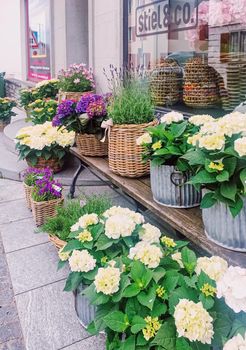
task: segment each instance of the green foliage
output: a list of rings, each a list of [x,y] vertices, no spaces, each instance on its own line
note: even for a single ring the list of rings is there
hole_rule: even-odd
[[[62,69],[59,73],[58,75],[59,83],[58,85],[60,90],[66,92],[85,92],[90,91],[94,89],[94,81],[92,72],[86,68],[84,64],[74,64],[69,66],[67,70]]]
[[[29,115],[27,119],[27,121],[32,121],[33,124],[42,124],[46,122],[47,121],[52,121],[52,120],[56,113],[57,104],[56,100],[49,99],[45,100],[38,99],[33,102],[29,104]]]
[[[0,121],[6,121],[10,120],[11,117],[16,115],[16,113],[12,111],[13,107],[14,107],[17,105],[15,100],[7,97],[3,98],[0,98]]]
[[[131,81],[126,83],[125,86],[120,88],[113,97],[112,101],[108,107],[108,114],[112,119],[114,124],[140,124],[147,123],[151,122],[154,118],[154,107],[147,87],[142,83],[136,80],[137,81]]]

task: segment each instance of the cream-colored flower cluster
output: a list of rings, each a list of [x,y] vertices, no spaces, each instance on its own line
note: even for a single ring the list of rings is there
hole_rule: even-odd
[[[109,266],[105,268],[99,268],[96,276],[94,281],[97,293],[101,292],[106,295],[111,295],[115,293],[119,290],[120,279],[120,275],[121,273],[119,268]]]
[[[51,79],[49,80],[45,80],[38,82],[35,86],[36,89],[41,87],[42,86],[49,85],[47,84],[53,83],[57,83],[60,81],[57,79]]]
[[[79,236],[76,236],[76,240],[77,239],[81,242],[89,242],[93,240],[93,238],[90,232],[91,231],[85,230],[84,230],[77,235]]]
[[[174,122],[179,122],[183,120],[184,118],[183,114],[178,112],[172,111],[171,112],[164,114],[161,118],[161,123],[166,123],[168,125]]]
[[[223,350],[246,350],[246,332],[244,336],[244,337],[240,334],[237,335],[233,337],[233,338],[226,342],[223,348]]]
[[[45,122],[44,124],[40,124],[32,126],[25,127],[19,130],[16,136],[16,140],[19,141],[20,145],[26,145],[32,149],[39,150],[43,150],[47,146],[58,145],[64,148],[70,146],[74,145],[74,140],[75,134],[73,131],[69,132],[64,128],[53,127],[51,122]]]
[[[136,224],[140,224],[144,223],[145,219],[144,218],[141,214],[131,210],[128,208],[126,208],[118,206],[114,206],[104,212],[103,215],[105,218],[109,218],[110,216],[117,215],[125,215],[131,217],[135,223]]]
[[[114,239],[118,239],[121,237],[126,237],[131,236],[136,226],[136,224],[133,219],[129,216],[124,214],[118,214],[111,216],[106,220],[105,225],[105,235],[109,238]]]
[[[63,252],[63,248],[65,247],[62,247],[58,252],[59,259],[62,261],[67,261],[69,259],[70,253],[68,252]]]
[[[172,253],[171,258],[178,263],[181,268],[184,268],[184,264],[183,264],[181,252],[177,252],[173,254]]]
[[[71,232],[74,232],[79,230],[80,229],[85,229],[89,226],[98,224],[99,220],[98,215],[94,213],[90,213],[92,214],[85,214],[79,218],[79,219],[70,229]]]
[[[214,334],[213,325],[213,319],[206,310],[203,306],[201,302],[197,303],[186,299],[181,299],[175,308],[174,317],[177,330],[179,337],[184,337],[191,341],[198,341],[204,344],[211,344],[212,339]]]
[[[199,126],[203,125],[214,120],[214,118],[212,116],[208,115],[193,115],[193,116],[189,118],[189,122],[194,125]]]
[[[238,313],[242,311],[246,313],[246,269],[241,268],[237,266],[237,267],[230,266],[226,272],[223,276],[217,283],[217,297],[220,298],[224,297],[226,303],[234,312]]]
[[[139,137],[137,138],[136,143],[137,145],[142,146],[147,144],[151,144],[152,142],[152,138],[150,134],[146,132],[147,133],[145,133]]]
[[[147,223],[143,225],[142,226],[141,230],[139,234],[139,238],[143,241],[149,243],[159,243],[159,242],[161,235],[161,231],[156,227],[148,223]]]
[[[96,259],[94,259],[92,255],[91,256],[87,250],[83,250],[79,251],[75,249],[69,259],[69,264],[72,272],[88,272],[92,270],[96,267]]]
[[[223,276],[226,272],[228,268],[228,264],[225,260],[218,256],[213,256],[211,257],[202,257],[198,258],[196,267],[195,272],[199,275],[202,271],[207,274],[210,278],[216,281],[223,277]]]
[[[134,247],[130,248],[130,251],[128,257],[133,260],[134,259],[139,260],[148,267],[151,268],[155,268],[159,266],[161,258],[163,257],[163,254],[160,248],[160,247],[157,246],[153,244],[151,244],[147,242],[142,241],[137,243]]]
[[[241,157],[246,156],[246,137],[244,137],[237,139],[234,143],[234,148],[235,150]]]

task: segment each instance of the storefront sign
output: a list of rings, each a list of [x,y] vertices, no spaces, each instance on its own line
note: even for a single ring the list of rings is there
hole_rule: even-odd
[[[184,1],[180,0],[160,0],[154,2],[143,5],[136,8],[136,15],[135,17],[136,21],[135,25],[136,31],[136,36],[140,37],[144,36],[155,35],[162,33],[166,33],[170,31],[179,31],[194,28],[197,26],[198,18],[198,0],[189,0]]]

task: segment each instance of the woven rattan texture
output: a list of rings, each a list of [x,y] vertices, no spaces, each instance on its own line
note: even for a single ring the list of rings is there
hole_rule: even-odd
[[[62,160],[52,158],[47,160],[45,158],[39,157],[38,156],[38,160],[36,164],[35,163],[35,167],[40,169],[48,167],[55,173],[57,173],[62,170],[63,162]],[[33,165],[27,160],[28,165],[31,166]]]
[[[67,242],[60,239],[56,236],[49,235],[49,239],[51,243],[52,242],[58,250],[59,249],[60,249],[64,247],[64,244],[65,246]]]
[[[62,206],[64,200],[63,198],[59,198],[59,199],[50,200],[50,201],[37,202],[32,200],[31,204],[33,216],[36,226],[40,226],[44,224],[47,218],[56,216],[57,214],[57,208],[58,206]]]
[[[108,143],[107,138],[105,142],[101,142],[95,135],[91,134],[76,134],[76,144],[79,150],[80,154],[87,156],[98,157],[107,156],[108,154]]]
[[[31,209],[31,196],[32,186],[30,186],[26,185],[23,181],[25,196],[27,207],[29,209]]]

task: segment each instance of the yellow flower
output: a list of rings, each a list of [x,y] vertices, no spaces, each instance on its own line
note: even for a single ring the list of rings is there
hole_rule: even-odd
[[[50,113],[54,111],[54,109],[52,108],[48,108],[48,112],[50,112]]]
[[[214,296],[216,293],[216,288],[212,287],[210,284],[206,283],[205,283],[200,290],[201,290],[202,293],[207,297],[209,296],[214,297]]]
[[[63,248],[65,247],[63,247],[58,251],[58,255],[61,261],[67,261],[69,258],[70,257],[70,253],[68,252],[63,252]]]
[[[224,163],[223,165],[222,161],[217,162],[219,163],[211,162],[210,163],[208,167],[213,170],[222,171],[224,168]]]
[[[149,316],[145,317],[146,327],[142,330],[144,337],[147,341],[155,336],[158,330],[160,329],[161,325],[159,321],[158,322],[158,317],[151,318],[153,317]]]
[[[165,296],[166,291],[164,287],[158,286],[157,290],[156,288],[156,293],[158,297],[163,298],[164,294]]]
[[[80,232],[78,236],[75,238],[77,239],[81,242],[89,242],[93,240],[93,238],[91,234],[88,230],[83,230],[85,231]]]
[[[197,145],[199,140],[200,140],[201,136],[199,133],[195,135],[190,137],[187,139],[187,143],[192,145],[195,146]]]
[[[34,111],[38,113],[42,112],[43,110],[43,108],[34,108]]]
[[[161,238],[161,242],[167,247],[169,248],[173,248],[177,245],[176,244],[173,239],[170,238],[166,236],[164,236]]]
[[[101,262],[102,264],[106,264],[108,260],[108,258],[109,257],[105,256],[101,258]]]
[[[41,103],[43,101],[40,99],[38,99],[33,102],[37,103]]]
[[[155,142],[152,146],[153,151],[154,150],[157,150],[161,148],[162,147],[162,143],[160,139],[159,141]]]

